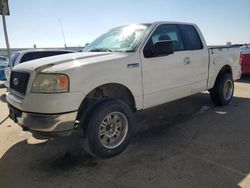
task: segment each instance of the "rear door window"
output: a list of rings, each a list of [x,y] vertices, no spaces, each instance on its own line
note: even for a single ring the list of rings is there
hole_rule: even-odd
[[[203,49],[203,45],[202,43],[199,35],[195,28],[191,25],[181,25],[179,26],[183,37],[184,41],[185,50],[198,50]]]

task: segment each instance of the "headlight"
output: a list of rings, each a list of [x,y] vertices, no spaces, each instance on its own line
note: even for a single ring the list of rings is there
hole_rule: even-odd
[[[32,86],[31,92],[36,93],[55,93],[68,92],[69,90],[69,79],[67,75],[63,74],[50,74],[40,73],[42,74],[38,74],[35,79]]]

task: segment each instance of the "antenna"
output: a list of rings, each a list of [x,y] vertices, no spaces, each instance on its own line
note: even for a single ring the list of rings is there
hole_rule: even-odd
[[[66,41],[65,37],[62,23],[59,17],[57,17],[59,23],[61,28],[62,34],[64,40],[64,44],[65,50],[67,48]]]

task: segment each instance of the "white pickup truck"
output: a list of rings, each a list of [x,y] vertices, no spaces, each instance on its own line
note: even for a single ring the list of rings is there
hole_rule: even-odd
[[[241,74],[239,60],[240,50],[236,48],[208,48],[200,30],[195,24],[172,22],[157,22],[148,24],[137,24],[124,26],[112,29],[87,46],[81,53],[74,53],[39,59],[15,66],[11,74],[10,85],[10,90],[7,94],[7,99],[10,111],[10,117],[26,130],[31,132],[36,136],[42,135],[51,137],[68,135],[74,132],[79,133],[84,150],[94,156],[104,158],[115,156],[124,150],[128,144],[133,132],[134,123],[133,112],[145,109],[204,91],[209,90],[213,102],[217,105],[228,105],[232,100],[234,89],[234,81],[240,78]]]

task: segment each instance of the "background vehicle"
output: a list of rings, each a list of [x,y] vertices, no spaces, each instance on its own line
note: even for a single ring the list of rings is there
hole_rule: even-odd
[[[59,50],[51,49],[32,49],[23,51],[15,52],[14,52],[11,57],[11,62],[13,67],[19,64],[36,59],[43,58],[51,56],[59,55],[68,53],[72,53],[75,51],[67,50],[63,50],[57,49]],[[9,87],[10,71],[10,66],[6,66],[4,69],[4,73],[6,78],[6,81],[4,82],[4,86]]]
[[[250,44],[249,46],[245,46],[241,47],[240,60],[242,74],[250,74]]]
[[[71,135],[74,131],[80,134],[82,146],[91,155],[104,158],[112,157],[120,153],[126,148],[133,133],[134,123],[133,111],[145,109],[181,98],[206,90],[210,91],[211,98],[214,103],[221,106],[230,104],[232,100],[234,91],[234,80],[239,79],[241,74],[239,60],[240,53],[239,48],[208,48],[201,32],[195,24],[172,22],[157,22],[150,24],[136,24],[115,28],[98,38],[84,49],[82,53],[67,54],[33,61],[14,67],[10,81],[10,90],[6,95],[10,111],[10,117],[26,130],[31,131],[34,135],[59,136]]]
[[[9,62],[8,63],[8,58],[4,57],[5,56],[0,56],[0,80],[2,81],[6,80],[6,78],[4,72],[4,68],[8,66]]]

